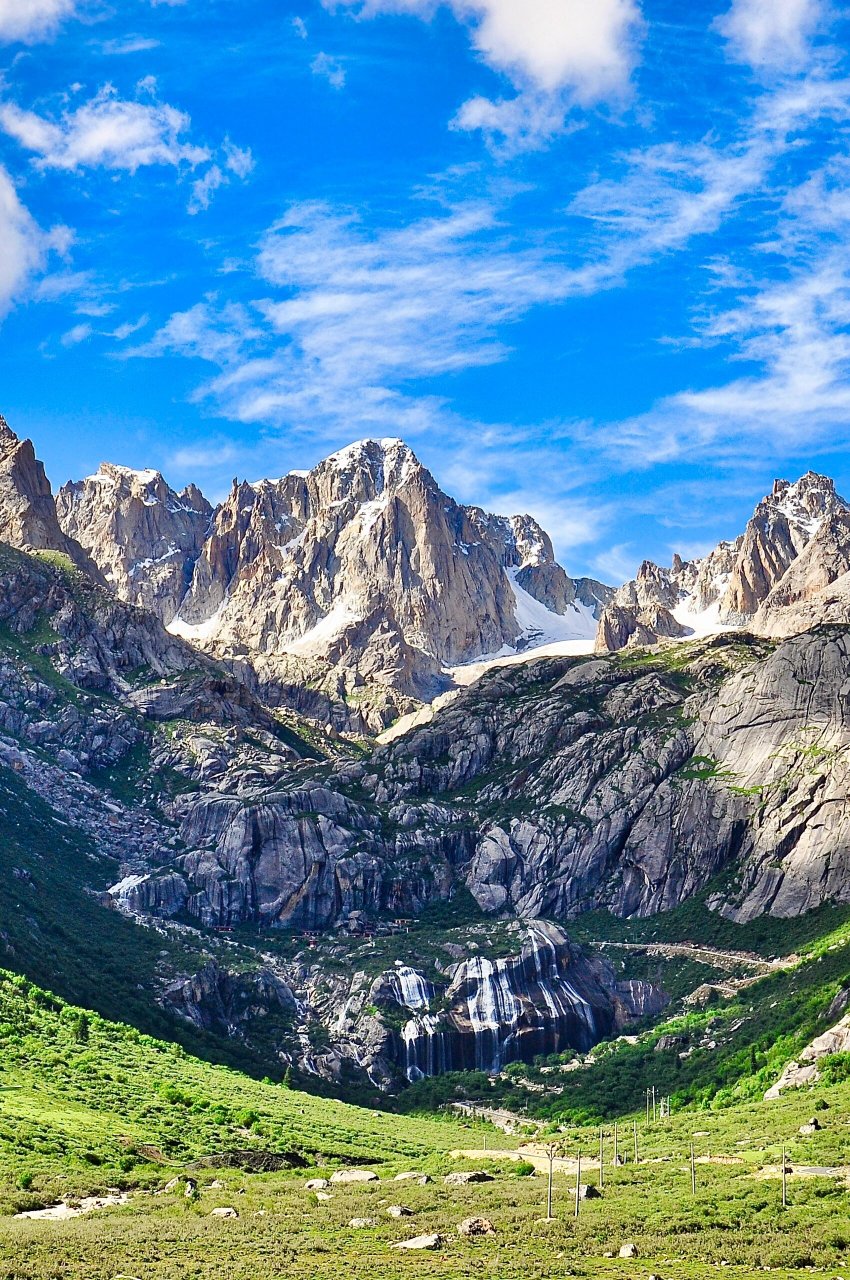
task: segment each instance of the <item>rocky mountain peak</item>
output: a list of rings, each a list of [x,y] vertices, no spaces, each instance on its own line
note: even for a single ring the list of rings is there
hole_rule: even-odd
[[[810,471],[794,483],[778,478],[769,494],[759,502],[743,533],[733,541],[723,541],[704,558],[688,562],[676,555],[669,570],[644,561],[634,579],[619,589],[613,602],[619,612],[607,616],[597,635],[597,650],[611,650],[630,644],[651,644],[664,637],[705,634],[732,626],[747,626],[763,634],[791,634],[804,628],[793,615],[794,607],[837,580],[850,569],[850,552],[843,551],[850,510],[830,478]],[[807,612],[808,626],[817,612]]]
[[[105,580],[120,597],[148,609],[167,622],[173,618],[185,594],[214,510],[195,486],[178,493],[168,485],[159,471],[151,469],[139,470],[104,462],[93,476],[63,485],[56,498],[57,517],[65,533],[82,544],[103,573]]]
[[[817,524],[825,517],[848,505],[837,493],[832,478],[810,471],[793,484],[785,480],[775,480],[772,491],[756,509],[754,520],[763,514],[783,517],[792,525],[799,525],[809,537],[814,532]]]
[[[0,450],[5,453],[9,448],[17,446],[20,442],[18,436],[13,432],[4,416],[0,413]]]
[[[0,417],[0,539],[18,549],[56,551],[68,556],[77,566],[95,577],[99,577],[94,565],[78,543],[63,532],[58,524],[53,494],[42,463],[37,459],[31,441],[19,439],[4,418]]]
[[[118,596],[155,611],[174,632],[226,659],[249,664],[267,692],[309,684],[379,717],[377,724],[409,708],[409,699],[431,698],[447,685],[446,669],[463,662],[544,641],[593,637],[595,614],[609,589],[590,580],[575,583],[556,562],[550,538],[531,516],[504,517],[461,505],[447,495],[403,440],[388,438],[360,440],[335,452],[308,471],[293,471],[278,479],[235,482],[215,512],[196,488],[176,493],[157,471],[137,471],[105,463],[94,477],[64,486],[57,498],[61,526],[90,550]]]

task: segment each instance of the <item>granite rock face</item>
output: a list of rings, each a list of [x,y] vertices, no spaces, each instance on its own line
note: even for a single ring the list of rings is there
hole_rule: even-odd
[[[66,536],[58,522],[51,488],[41,463],[36,457],[31,441],[20,440],[9,427],[5,419],[0,415],[0,540],[18,549],[57,552],[67,556],[71,562],[94,578],[100,577],[93,563],[73,537]]]
[[[157,471],[139,471],[104,463],[95,475],[63,486],[56,495],[56,514],[62,530],[85,548],[116,595],[156,614],[166,625],[173,619],[186,592],[212,516],[212,507],[193,485],[176,494]]]
[[[184,909],[207,924],[228,925],[242,920],[319,929],[343,923],[351,913],[415,915],[428,903],[447,899],[463,884],[486,913],[566,920],[588,909],[606,908],[621,916],[646,916],[677,906],[705,887],[722,866],[736,865],[735,884],[711,904],[733,919],[800,914],[823,901],[849,901],[847,782],[848,716],[843,692],[850,677],[850,631],[797,636],[777,646],[729,634],[701,644],[688,661],[668,670],[661,657],[628,664],[616,659],[546,660],[493,671],[438,712],[431,722],[372,752],[367,761],[338,761],[317,775],[245,799],[209,793],[177,802],[173,811],[189,853],[134,885],[126,903],[135,910],[165,914]]]

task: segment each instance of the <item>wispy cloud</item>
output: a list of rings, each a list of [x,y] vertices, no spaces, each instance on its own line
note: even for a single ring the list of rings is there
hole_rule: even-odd
[[[68,347],[76,346],[86,341],[92,336],[93,328],[90,323],[80,323],[68,331],[63,334],[60,340],[63,346]]]
[[[339,90],[345,86],[346,80],[346,72],[344,67],[338,59],[324,52],[319,52],[313,59],[310,65],[310,69],[314,75],[326,80],[332,88]]]
[[[155,39],[138,35],[129,35],[122,37],[104,41],[100,47],[103,53],[112,56],[121,56],[150,51],[159,47],[161,43]]]

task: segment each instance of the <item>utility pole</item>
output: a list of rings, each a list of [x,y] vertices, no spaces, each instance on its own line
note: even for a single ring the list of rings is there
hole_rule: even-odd
[[[634,1155],[634,1161],[636,1165],[639,1163],[639,1152],[638,1139],[637,1122],[635,1118],[633,1122]]]
[[[786,1150],[783,1145],[782,1152],[782,1207],[787,1208],[787,1185],[786,1162]]]
[[[650,1091],[648,1087],[645,1092],[646,1125],[648,1127],[650,1119]]]
[[[691,1183],[692,1196],[696,1194],[696,1179],[695,1156],[693,1143],[691,1143],[690,1150],[690,1161]]]
[[[653,1084],[652,1089],[652,1119],[654,1125],[656,1121],[656,1088]]]
[[[614,1168],[616,1169],[619,1160],[618,1151],[618,1128],[616,1120],[614,1123],[613,1135],[614,1151]]]
[[[575,1199],[574,1215],[576,1219],[579,1217],[580,1207],[580,1190],[581,1168],[581,1151],[579,1147],[577,1163]]]
[[[553,1164],[556,1151],[556,1147],[554,1143],[548,1143],[545,1150],[548,1160],[547,1210],[547,1220],[551,1220],[553,1216],[552,1210],[553,1190]]]

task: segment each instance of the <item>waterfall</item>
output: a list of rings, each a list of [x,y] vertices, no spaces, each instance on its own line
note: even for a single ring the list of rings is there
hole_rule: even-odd
[[[408,1021],[402,1032],[402,1038],[405,1045],[406,1060],[405,1067],[408,1080],[412,1082],[427,1076],[438,1075],[452,1069],[452,1064],[448,1034],[444,1025],[438,1017],[431,1015],[424,1015]]]
[[[399,965],[387,975],[395,998],[400,1005],[411,1010],[428,1009],[435,995],[434,986],[418,972],[409,966]]]
[[[587,1052],[613,1025],[613,1010],[609,995],[590,966],[571,949],[567,936],[557,927],[542,923],[531,926],[520,955],[492,960],[480,955],[458,963],[445,994],[448,1011],[438,1015],[430,1012],[437,997],[436,987],[411,967],[399,965],[386,976],[397,1004],[414,1013],[402,1030],[407,1078],[413,1080],[451,1070],[474,1069],[496,1074],[507,1061],[522,1060],[571,1048]]]

